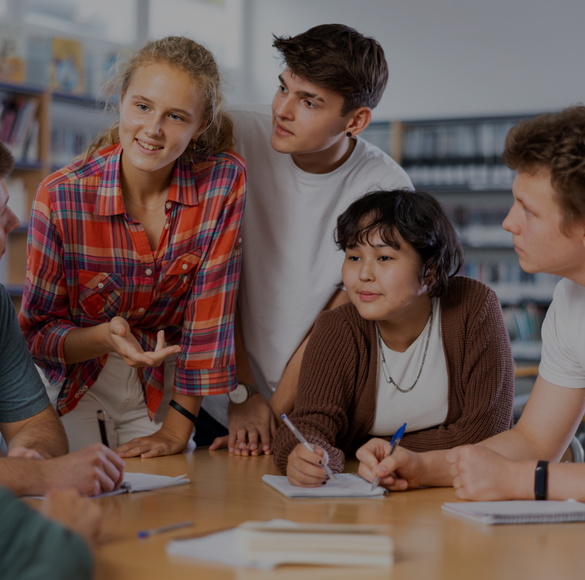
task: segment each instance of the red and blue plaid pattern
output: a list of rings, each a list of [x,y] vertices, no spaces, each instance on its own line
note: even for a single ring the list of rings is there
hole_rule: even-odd
[[[126,213],[120,183],[121,145],[114,145],[98,152],[84,165],[77,162],[52,174],[41,183],[34,201],[29,233],[27,276],[19,321],[36,364],[40,366],[53,384],[63,382],[57,405],[60,415],[71,411],[96,380],[108,356],[66,366],[64,358],[64,339],[72,329],[108,322],[115,316],[125,317],[144,350],[155,350],[157,331],[164,328],[167,344],[180,344],[174,385],[175,391],[187,395],[208,395],[224,393],[236,387],[233,323],[241,262],[241,231],[246,189],[246,174],[243,159],[231,152],[202,157],[195,153],[191,161],[179,159],[176,163],[165,209],[167,221],[156,251],[152,251],[142,225]],[[162,365],[156,368],[144,367],[138,370],[143,386],[146,404],[152,417],[161,402],[165,371]]]

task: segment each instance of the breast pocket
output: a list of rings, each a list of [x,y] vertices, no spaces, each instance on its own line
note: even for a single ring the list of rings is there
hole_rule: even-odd
[[[191,288],[194,279],[201,265],[201,257],[202,253],[200,249],[197,249],[180,256],[173,260],[163,261],[162,268],[161,293],[168,296],[177,297],[181,296]]]
[[[120,306],[123,281],[121,276],[117,274],[102,272],[95,272],[84,270],[79,270],[79,284],[80,288],[79,299],[79,306],[87,315],[93,318],[112,318],[117,315]]]

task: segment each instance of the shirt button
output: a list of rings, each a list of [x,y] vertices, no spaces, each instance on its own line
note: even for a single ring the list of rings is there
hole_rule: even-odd
[[[165,206],[167,209],[171,209],[172,205],[172,203],[171,202],[167,202],[165,205]]]
[[[241,236],[238,240],[238,243],[241,244],[242,243],[242,239]]]
[[[165,227],[166,230],[168,230],[170,226],[171,225],[167,222],[164,227]]]
[[[148,276],[152,275],[152,270],[149,268],[145,270],[145,274]]]
[[[88,386],[86,385],[84,385],[84,387],[82,389],[83,393],[84,392],[88,390]]]
[[[79,393],[75,393],[75,398],[79,398],[80,397]]]
[[[183,264],[182,267],[183,270],[187,270],[188,269],[188,265],[187,264]]]
[[[104,285],[101,281],[99,284],[98,282],[98,287],[99,289],[103,289]]]
[[[138,309],[138,312],[141,314],[145,312],[145,309],[141,307],[141,308]]]

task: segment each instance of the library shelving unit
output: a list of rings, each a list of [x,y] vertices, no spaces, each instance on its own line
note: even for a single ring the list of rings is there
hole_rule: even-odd
[[[21,221],[21,226],[9,234],[6,254],[0,263],[0,281],[8,290],[18,311],[20,307],[26,273],[26,249],[29,218],[35,193],[40,182],[56,168],[69,164],[87,145],[96,133],[111,120],[111,116],[103,111],[103,104],[91,98],[57,93],[33,86],[0,83],[0,138],[9,146],[15,157],[15,167],[8,184],[11,195],[10,205]]]
[[[516,361],[539,361],[541,352],[540,328],[558,278],[547,274],[527,274],[521,270],[512,242],[512,235],[502,229],[501,224],[513,202],[511,189],[514,173],[505,166],[501,157],[507,132],[520,121],[532,116],[509,116],[403,121],[388,123],[374,123],[364,132],[363,137],[382,148],[404,167],[417,188],[433,194],[445,207],[452,219],[465,250],[465,263],[461,273],[484,282],[494,290],[500,300]]]

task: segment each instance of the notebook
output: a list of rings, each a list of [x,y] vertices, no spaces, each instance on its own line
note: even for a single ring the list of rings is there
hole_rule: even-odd
[[[132,473],[126,472],[124,476],[124,480],[120,488],[94,496],[92,497],[106,497],[123,493],[130,493],[144,491],[148,491],[190,483],[190,479],[186,479],[186,474],[174,477],[155,475],[140,473]]]
[[[167,543],[167,554],[223,563],[228,565],[266,569],[270,569],[281,564],[304,564],[341,566],[346,565],[384,567],[390,567],[393,562],[393,544],[385,526],[345,524],[301,524],[285,520],[273,520],[266,522],[245,522],[238,527],[199,538],[175,540]]]
[[[585,504],[571,499],[565,501],[503,501],[459,503],[444,503],[442,507],[443,511],[484,524],[521,524],[544,523],[579,522],[585,521]]]
[[[190,479],[186,479],[186,474],[174,477],[155,475],[140,473],[132,473],[126,472],[124,476],[124,480],[120,487],[110,492],[106,492],[90,497],[98,498],[111,496],[126,493],[130,493],[144,491],[148,491],[190,483]],[[32,499],[38,499],[43,500],[45,496],[26,496]]]
[[[345,473],[341,474],[336,474],[337,482],[330,480],[324,485],[316,488],[312,488],[298,487],[291,484],[286,476],[263,475],[262,480],[269,485],[287,497],[292,498],[349,498],[382,497],[386,496],[387,490],[379,486],[371,491],[372,484],[361,478],[359,475],[351,473]]]

